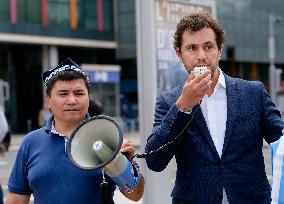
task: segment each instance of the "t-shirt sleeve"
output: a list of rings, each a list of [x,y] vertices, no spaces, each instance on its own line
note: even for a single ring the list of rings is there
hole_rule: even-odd
[[[9,178],[8,185],[8,191],[14,193],[22,195],[28,195],[32,194],[32,191],[29,185],[27,168],[26,163],[27,163],[26,160],[27,157],[25,149],[23,144],[22,144],[17,154],[17,156],[11,173]]]

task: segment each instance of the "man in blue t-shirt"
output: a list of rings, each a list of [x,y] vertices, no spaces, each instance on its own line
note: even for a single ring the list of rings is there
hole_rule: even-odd
[[[26,135],[19,149],[15,163],[8,182],[8,196],[5,204],[28,204],[32,193],[35,203],[46,204],[52,204],[57,203],[64,204],[68,204],[72,203],[77,204],[87,204],[114,203],[112,198],[116,185],[105,175],[108,185],[107,189],[103,191],[100,184],[103,182],[103,174],[101,169],[95,170],[83,170],[74,165],[69,158],[66,149],[69,140],[68,139],[77,126],[88,117],[89,93],[89,82],[85,71],[70,59],[66,60],[53,69],[49,70],[43,74],[43,79],[46,85],[46,102],[53,115],[47,122],[45,126]],[[140,172],[140,179],[136,186],[130,191],[127,189],[119,189],[128,199],[137,201],[143,196],[144,184],[144,179]],[[133,158],[134,150],[128,141],[123,142],[120,152],[125,152],[128,158]]]

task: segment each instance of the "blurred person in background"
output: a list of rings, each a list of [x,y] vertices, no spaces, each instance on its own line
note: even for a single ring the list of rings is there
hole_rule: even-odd
[[[42,108],[39,112],[38,117],[38,126],[41,127],[45,126],[47,121],[48,121],[48,120],[52,115],[50,109],[49,109],[47,104],[45,102]]]
[[[108,195],[103,194],[101,186],[103,179],[102,169],[92,170],[84,170],[79,168],[72,163],[69,158],[66,150],[68,139],[76,127],[88,117],[89,95],[89,80],[85,71],[70,59],[68,58],[56,67],[43,73],[43,78],[46,85],[46,100],[48,107],[51,111],[53,116],[49,118],[45,126],[37,130],[28,133],[23,140],[18,152],[15,163],[8,182],[8,194],[6,204],[28,204],[32,193],[35,203],[46,204],[68,204],[72,203],[81,204],[97,204],[104,203],[108,200],[107,204],[113,203],[113,194],[116,187],[107,175],[104,175],[108,183]],[[130,192],[121,188],[121,193],[130,200],[138,201],[142,197],[144,188],[144,181],[143,177],[139,172],[140,178],[136,187]],[[128,158],[132,158],[134,154],[134,149],[129,142],[124,141],[121,148],[121,152],[127,153]]]
[[[10,135],[8,123],[2,106],[0,104],[0,156],[5,153],[8,149],[10,144]],[[0,183],[0,204],[3,204],[3,193],[2,188]]]
[[[88,112],[91,117],[95,116],[100,115],[103,113],[104,109],[102,104],[97,98],[93,96],[94,97],[91,97],[89,101],[89,105]]]
[[[174,37],[174,46],[177,55],[189,74],[187,81],[183,84],[171,90],[163,92],[157,97],[152,134],[148,138],[146,146],[146,152],[152,151],[172,141],[169,147],[146,158],[147,166],[154,171],[163,171],[175,155],[177,166],[175,185],[171,195],[173,204],[188,204],[192,203],[209,204],[266,204],[271,203],[271,188],[266,175],[264,160],[262,152],[264,138],[268,144],[278,140],[283,133],[284,124],[278,111],[261,82],[255,81],[247,81],[227,76],[218,66],[225,40],[225,32],[219,23],[206,12],[198,12],[182,18],[178,24]],[[204,72],[195,76],[194,67],[205,67]]]

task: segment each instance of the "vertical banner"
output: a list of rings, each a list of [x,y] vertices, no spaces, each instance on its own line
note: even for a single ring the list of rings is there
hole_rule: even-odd
[[[48,24],[48,11],[47,4],[47,0],[41,0],[41,20],[42,26],[46,27]]]
[[[76,0],[70,0],[70,28],[73,29],[77,29],[77,9]]]
[[[155,0],[155,6],[156,14],[155,12],[156,32],[156,47],[158,82],[158,93],[164,90],[168,90],[182,83],[186,80],[188,75],[184,68],[182,64],[178,62],[173,44],[175,30],[178,22],[183,16],[188,15],[194,12],[205,10],[215,16],[215,1],[191,1]]]
[[[10,22],[13,24],[17,23],[17,0],[11,0],[9,1],[10,9]]]
[[[97,30],[100,32],[104,31],[103,30],[103,0],[97,0]]]

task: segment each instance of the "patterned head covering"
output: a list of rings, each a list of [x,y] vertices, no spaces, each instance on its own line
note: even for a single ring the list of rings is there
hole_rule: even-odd
[[[59,73],[68,70],[73,70],[78,72],[85,76],[88,83],[89,83],[89,79],[86,72],[78,65],[69,58],[68,58],[62,62],[57,66],[56,67],[49,70],[43,73],[43,80],[45,84],[45,85],[55,76]]]

